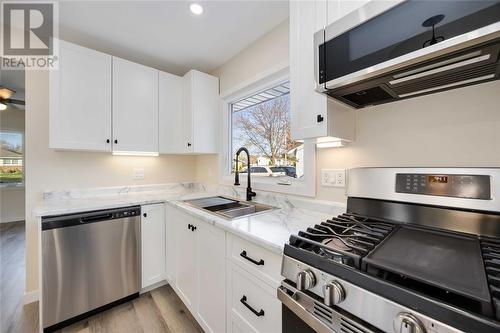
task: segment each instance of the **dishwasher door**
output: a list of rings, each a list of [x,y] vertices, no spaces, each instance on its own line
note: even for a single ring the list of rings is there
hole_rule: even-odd
[[[42,219],[42,296],[43,328],[53,326],[139,292],[141,283],[140,240],[140,206],[126,208],[46,218]]]

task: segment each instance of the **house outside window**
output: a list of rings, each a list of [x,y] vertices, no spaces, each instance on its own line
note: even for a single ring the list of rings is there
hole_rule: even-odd
[[[24,175],[23,164],[23,134],[19,132],[7,131],[0,131],[0,186],[18,186],[23,184]]]

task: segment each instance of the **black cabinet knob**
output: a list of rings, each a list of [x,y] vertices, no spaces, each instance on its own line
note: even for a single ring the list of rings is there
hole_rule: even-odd
[[[188,224],[188,229],[191,229],[192,227],[192,225],[190,224]]]
[[[147,213],[143,213],[143,217],[147,218],[145,217],[147,217]]]
[[[189,148],[192,144],[188,142],[187,145]]]
[[[110,143],[110,139],[107,139],[106,142],[107,143],[109,144]]]
[[[319,123],[324,121],[324,117],[323,116],[319,114],[318,116],[317,114],[317,122]]]
[[[193,231],[194,231],[198,228],[197,227],[193,225],[191,229]]]
[[[118,140],[116,138],[114,141],[115,144],[118,144]]]

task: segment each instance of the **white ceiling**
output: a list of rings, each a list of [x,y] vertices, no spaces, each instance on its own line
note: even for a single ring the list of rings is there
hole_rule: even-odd
[[[273,0],[261,1],[197,1],[204,6],[204,13],[197,17],[189,11],[190,1],[65,1],[59,3],[59,34],[61,39],[65,40],[175,74],[181,75],[193,68],[206,72],[210,72],[230,59],[240,51],[276,26],[288,18],[288,1],[277,1]]]

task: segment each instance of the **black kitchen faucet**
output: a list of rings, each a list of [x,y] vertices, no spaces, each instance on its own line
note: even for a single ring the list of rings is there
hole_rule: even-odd
[[[251,202],[252,198],[252,197],[256,196],[256,193],[252,191],[251,185],[250,164],[250,155],[248,149],[244,147],[240,147],[236,153],[236,161],[235,176],[235,180],[234,185],[236,186],[240,186],[239,179],[238,164],[239,160],[239,156],[242,151],[244,151],[247,155],[247,179],[246,200]]]

